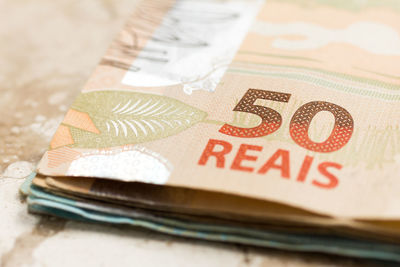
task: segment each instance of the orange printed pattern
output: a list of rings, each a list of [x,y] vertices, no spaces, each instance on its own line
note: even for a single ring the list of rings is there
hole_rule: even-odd
[[[70,130],[67,126],[61,125],[60,125],[55,134],[53,137],[52,141],[50,143],[50,148],[53,149],[64,146],[74,144],[74,143]]]
[[[88,114],[83,112],[78,111],[73,109],[69,109],[63,121],[63,123],[80,129],[99,134],[100,132],[94,124],[92,120]]]
[[[58,148],[64,146],[71,145],[75,143],[72,136],[70,128],[67,126],[72,126],[76,128],[82,129],[94,133],[99,134],[100,132],[96,127],[88,114],[83,112],[78,111],[71,109],[69,109],[62,123],[65,125],[60,125],[55,134],[50,144],[50,148],[53,149]]]
[[[48,154],[48,167],[53,168],[55,168],[62,164],[66,162],[71,162],[75,159],[81,155],[81,153],[68,147],[64,147],[57,149],[48,151],[47,156]],[[66,126],[62,126],[60,127],[64,127]]]

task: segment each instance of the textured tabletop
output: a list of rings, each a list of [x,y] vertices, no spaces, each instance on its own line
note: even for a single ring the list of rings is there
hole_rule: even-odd
[[[24,178],[32,171],[47,147],[50,139],[68,107],[85,82],[112,39],[137,2],[132,0],[87,0],[83,1],[71,0],[39,0],[35,1],[21,0],[1,0],[0,5],[0,94],[0,266],[189,266],[263,266],[366,266],[365,262],[350,259],[311,254],[304,254],[215,243],[178,238],[151,232],[146,230],[66,221],[59,219],[28,214],[23,199],[19,196],[18,189]]]

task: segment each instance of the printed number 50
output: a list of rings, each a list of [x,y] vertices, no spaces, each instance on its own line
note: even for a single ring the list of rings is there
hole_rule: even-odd
[[[349,112],[342,107],[332,103],[321,101],[314,101],[302,105],[294,114],[291,120],[289,128],[290,135],[294,142],[306,149],[317,152],[332,152],[340,149],[347,144],[351,137],[354,127],[353,119]],[[282,123],[282,116],[276,111],[267,107],[254,104],[257,99],[261,99],[287,103],[292,95],[285,93],[254,89],[249,89],[232,111],[238,111],[250,113],[257,115],[261,118],[261,122],[258,126],[251,128],[245,128],[233,126],[228,124],[224,124],[219,131],[224,134],[237,137],[248,138],[260,137],[268,135],[279,129]],[[324,142],[318,143],[311,140],[308,132],[310,124],[315,115],[321,111],[326,111],[330,112],[334,115],[335,121],[334,127],[329,137]]]

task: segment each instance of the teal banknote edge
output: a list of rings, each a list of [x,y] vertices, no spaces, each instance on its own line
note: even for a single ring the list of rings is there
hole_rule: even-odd
[[[65,197],[54,195],[32,185],[32,181],[36,174],[31,174],[21,187],[21,192],[28,197],[28,201],[29,209],[33,212],[50,214],[68,219],[89,222],[96,222],[114,224],[123,224],[140,227],[167,234],[199,239],[249,245],[287,250],[310,252],[318,252],[370,259],[387,260],[400,262],[400,246],[382,243],[361,241],[339,237],[327,236],[316,236],[280,233],[267,231],[260,231],[235,227],[217,226],[213,226],[191,222],[186,222],[181,220],[158,218],[155,217],[151,220],[115,215],[85,208],[79,207],[79,202]]]
[[[301,243],[293,242],[295,243],[253,238],[238,235],[226,234],[211,232],[189,230],[175,227],[171,227],[150,222],[119,216],[112,216],[105,214],[85,210],[43,199],[36,199],[34,197],[29,200],[29,208],[33,211],[50,214],[68,219],[90,222],[97,222],[115,224],[124,224],[141,227],[167,234],[182,236],[184,237],[241,244],[273,248],[284,250],[288,250],[310,252],[321,252],[346,256],[393,261],[400,261],[400,256],[398,252],[381,250],[377,247],[365,242],[366,249],[356,249],[345,246],[340,246],[332,247],[328,240],[318,244]]]

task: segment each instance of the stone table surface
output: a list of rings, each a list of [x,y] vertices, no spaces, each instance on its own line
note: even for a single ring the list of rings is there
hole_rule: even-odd
[[[81,223],[29,214],[23,199],[18,193],[18,189],[24,179],[33,169],[46,149],[51,138],[69,105],[82,87],[108,45],[136,4],[138,0],[0,0],[0,207],[0,266],[180,266],[362,266],[366,266],[365,261],[315,254],[305,254],[201,241],[174,237],[160,234],[141,229]]]

